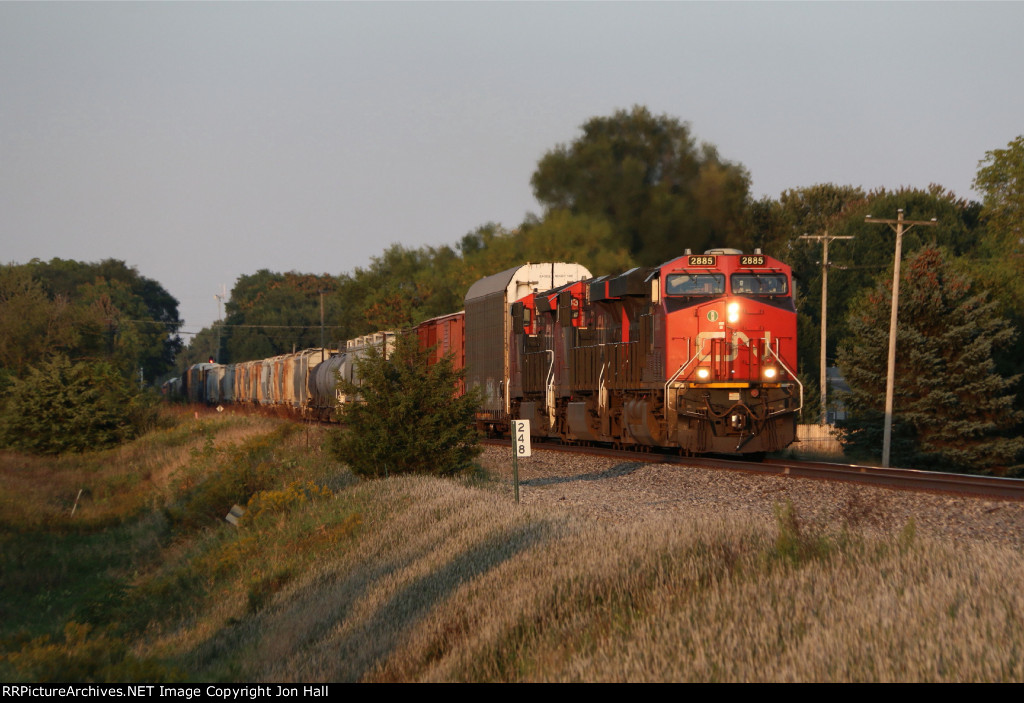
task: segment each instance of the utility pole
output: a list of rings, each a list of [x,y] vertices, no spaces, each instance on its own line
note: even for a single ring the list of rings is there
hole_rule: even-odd
[[[217,325],[217,346],[214,358],[215,362],[220,363],[221,340],[222,320],[222,305],[226,297],[226,286],[222,283],[222,289],[220,294],[215,294],[218,304],[218,320],[215,324]]]
[[[820,340],[820,374],[821,424],[827,424],[827,394],[826,345],[828,269],[831,264],[828,258],[828,250],[829,242],[835,240],[846,240],[853,239],[853,236],[845,236],[829,235],[826,228],[824,235],[802,235],[799,239],[823,241],[822,274],[821,313]]]
[[[330,291],[326,289],[319,289],[320,303],[320,337],[321,361],[323,361],[325,357],[324,311],[324,294]]]
[[[865,222],[888,225],[896,234],[895,253],[890,322],[885,410],[882,464],[884,468],[889,468],[890,460],[896,345],[900,269],[903,233],[915,226],[933,226],[937,224],[936,218],[926,221],[910,221],[904,219],[903,209],[899,207],[897,219],[873,219],[871,215],[866,216]]]

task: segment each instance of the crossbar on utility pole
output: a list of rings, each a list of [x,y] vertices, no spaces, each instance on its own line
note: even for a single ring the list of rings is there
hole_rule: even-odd
[[[899,208],[897,219],[875,219],[870,215],[866,216],[865,223],[887,224],[896,234],[892,300],[891,305],[886,391],[882,465],[888,469],[890,462],[895,365],[900,269],[903,233],[915,226],[933,226],[937,224],[936,218],[926,221],[912,221],[904,219],[903,209]]]
[[[845,236],[829,235],[826,228],[824,235],[802,235],[799,239],[823,241],[822,274],[821,313],[820,344],[820,380],[821,424],[827,424],[827,386],[826,353],[827,303],[828,269],[830,265],[828,258],[828,250],[829,242],[835,240],[846,240],[853,239],[853,236]]]

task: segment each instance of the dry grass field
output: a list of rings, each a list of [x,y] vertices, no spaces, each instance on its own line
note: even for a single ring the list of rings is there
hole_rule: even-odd
[[[434,681],[1024,681],[1024,558],[1017,549],[969,541],[943,541],[920,535],[912,519],[885,534],[846,524],[814,525],[787,502],[777,504],[773,521],[687,510],[636,520],[603,520],[568,504],[511,504],[506,484],[483,473],[457,480],[405,477],[359,483],[319,451],[320,432],[265,420],[185,416],[175,425],[113,452],[55,461],[0,454],[0,592],[0,678],[10,680]],[[248,501],[249,511],[238,529],[219,520],[232,502]],[[83,486],[90,490],[69,518],[76,492]]]

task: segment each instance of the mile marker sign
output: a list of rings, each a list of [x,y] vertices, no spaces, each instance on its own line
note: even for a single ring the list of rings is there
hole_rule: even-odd
[[[530,420],[513,420],[513,444],[515,457],[530,457],[532,454],[531,449],[530,424]]]

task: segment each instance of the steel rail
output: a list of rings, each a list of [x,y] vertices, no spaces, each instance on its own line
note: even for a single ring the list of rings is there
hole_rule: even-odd
[[[655,451],[620,450],[602,446],[567,444],[534,440],[534,451],[556,451],[585,454],[655,463],[684,464],[690,466],[818,480],[841,481],[906,490],[1024,501],[1024,480],[1011,478],[927,471],[914,469],[886,468],[847,464],[769,458],[759,462],[716,456],[687,457]],[[491,439],[485,443],[504,446],[509,445],[508,441]]]

